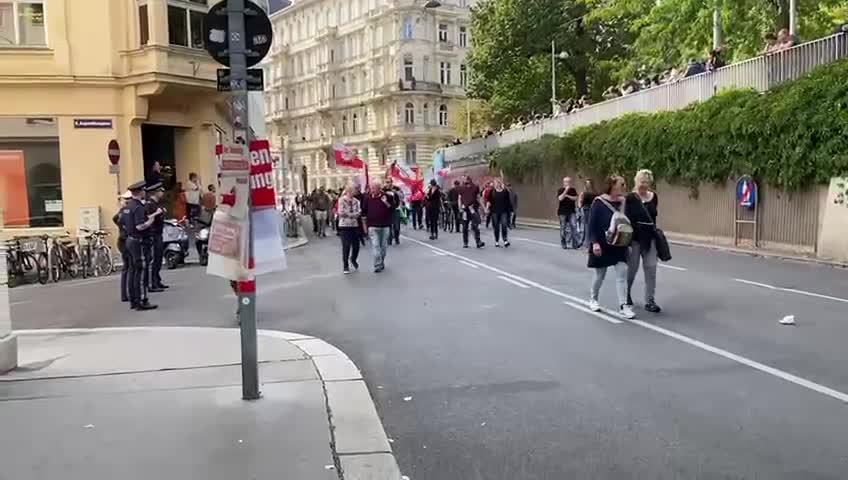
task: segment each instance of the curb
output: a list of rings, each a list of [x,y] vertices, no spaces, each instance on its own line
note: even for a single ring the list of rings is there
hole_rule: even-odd
[[[672,238],[673,233],[669,233],[668,240],[670,244],[688,247],[705,249],[727,253],[746,255],[754,257],[767,258],[813,264],[838,268],[848,268],[848,262],[842,262],[798,255],[761,250],[755,250],[711,244],[679,240]],[[518,225],[530,227],[552,229],[560,229],[557,224],[540,221],[526,221],[516,220]]]
[[[322,384],[330,429],[330,446],[336,469],[341,480],[399,480],[403,479],[372,398],[359,369],[345,353],[322,339],[297,333],[259,329],[256,334],[289,342],[303,352],[305,357],[311,360]],[[20,336],[71,333],[122,332],[159,330],[183,331],[238,330],[233,328],[215,327],[180,327],[121,327],[13,330],[13,334]]]

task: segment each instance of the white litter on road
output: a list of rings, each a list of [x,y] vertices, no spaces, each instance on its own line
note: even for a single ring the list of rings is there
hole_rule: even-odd
[[[780,324],[785,325],[796,325],[795,319],[794,315],[790,315],[783,317],[779,322]]]
[[[333,465],[325,465],[324,469],[325,468],[327,470],[334,470],[335,468],[335,466]]]
[[[482,422],[480,426],[483,427],[485,426],[487,422]]]
[[[404,401],[407,402],[411,401],[413,397],[412,396],[408,396],[403,398]]]
[[[89,425],[86,425],[82,428],[91,429],[95,428],[96,427],[92,424],[87,424]]]

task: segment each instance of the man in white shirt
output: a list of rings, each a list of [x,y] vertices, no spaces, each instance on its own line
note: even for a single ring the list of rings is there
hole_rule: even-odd
[[[201,185],[199,176],[195,173],[190,173],[186,191],[187,214],[189,219],[195,219],[201,214]]]

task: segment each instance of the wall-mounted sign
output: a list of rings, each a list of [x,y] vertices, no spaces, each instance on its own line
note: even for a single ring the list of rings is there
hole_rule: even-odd
[[[63,211],[63,200],[45,200],[44,202],[45,212],[50,213],[55,213]]]
[[[83,129],[113,129],[113,123],[111,119],[74,119],[74,128]]]
[[[217,71],[217,88],[219,92],[230,92],[234,90],[244,90],[243,86],[231,79],[230,69],[220,68]],[[247,70],[246,85],[248,91],[264,91],[264,70],[260,68],[252,68]]]

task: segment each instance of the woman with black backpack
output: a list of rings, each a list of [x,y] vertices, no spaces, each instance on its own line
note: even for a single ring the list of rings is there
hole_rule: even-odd
[[[587,238],[589,244],[588,267],[594,269],[594,277],[590,294],[589,307],[593,312],[601,309],[598,299],[599,292],[605,278],[608,267],[614,267],[615,273],[616,290],[621,316],[630,319],[635,317],[633,310],[627,303],[627,273],[628,247],[632,238],[633,231],[629,221],[625,215],[625,199],[624,194],[626,187],[625,181],[621,176],[613,175],[608,177],[602,193],[593,201],[589,215]]]
[[[654,181],[652,171],[643,169],[636,174],[634,191],[627,195],[626,201],[625,212],[634,229],[634,233],[628,261],[627,296],[627,304],[632,306],[631,289],[641,264],[644,273],[645,287],[645,310],[652,313],[659,313],[662,309],[655,303],[655,296],[658,258],[656,236],[656,220],[658,213],[658,195],[650,189]]]

